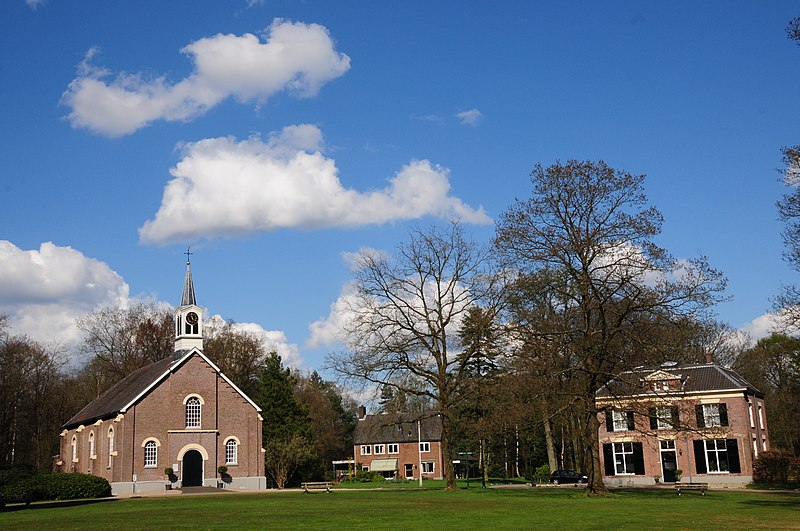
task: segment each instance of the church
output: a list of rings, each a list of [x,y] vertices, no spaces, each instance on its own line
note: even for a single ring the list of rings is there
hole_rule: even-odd
[[[174,352],[163,359],[135,371],[83,408],[62,427],[57,467],[60,471],[91,474],[105,478],[111,483],[113,495],[130,494],[193,486],[220,486],[237,489],[266,489],[260,408],[233,383],[203,352],[203,310],[196,303],[190,265],[187,261],[181,304],[176,310]],[[168,468],[173,470],[171,476],[165,475]]]

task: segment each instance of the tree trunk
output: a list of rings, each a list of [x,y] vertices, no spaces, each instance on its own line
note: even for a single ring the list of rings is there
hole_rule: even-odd
[[[546,401],[542,400],[541,405],[542,414],[545,438],[545,443],[547,452],[548,464],[552,472],[558,469],[557,457],[555,451],[555,443],[553,437],[552,428],[547,409]]]
[[[596,412],[592,411],[587,415],[583,436],[584,458],[588,466],[586,473],[588,476],[588,483],[587,487],[590,494],[599,495],[603,495],[608,494],[608,490],[603,481],[599,445],[598,432],[600,424]]]

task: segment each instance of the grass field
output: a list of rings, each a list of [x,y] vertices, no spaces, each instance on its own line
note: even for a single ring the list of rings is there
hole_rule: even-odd
[[[296,492],[238,493],[192,496],[184,495],[116,500],[77,506],[24,509],[0,513],[0,529],[231,529],[605,529],[800,529],[800,494],[751,491],[711,491],[705,496],[690,492],[679,497],[670,490],[638,490],[620,491],[603,498],[588,498],[581,489],[563,487],[526,489],[475,489],[455,491],[398,489],[370,491],[362,490],[304,494]]]

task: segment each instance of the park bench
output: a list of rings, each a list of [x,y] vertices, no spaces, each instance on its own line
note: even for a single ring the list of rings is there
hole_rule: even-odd
[[[675,483],[675,488],[679,496],[683,490],[699,490],[703,496],[708,488],[708,483]]]
[[[0,508],[4,507],[8,503],[24,503],[26,507],[30,505],[32,501],[32,497],[29,495],[14,496],[10,495],[0,495]]]
[[[302,487],[305,493],[309,493],[312,490],[324,490],[327,492],[331,492],[331,482],[306,482],[301,484]]]

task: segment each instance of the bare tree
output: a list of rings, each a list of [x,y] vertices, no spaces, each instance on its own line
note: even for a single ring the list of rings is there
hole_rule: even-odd
[[[414,230],[408,242],[399,245],[396,256],[390,257],[374,252],[362,252],[355,274],[356,297],[351,309],[354,315],[347,331],[349,352],[329,356],[327,364],[346,378],[393,388],[400,392],[431,397],[435,405],[435,413],[442,417],[442,452],[448,489],[455,488],[455,477],[452,465],[454,447],[453,434],[453,405],[461,398],[459,392],[469,374],[468,368],[477,354],[463,351],[458,331],[462,320],[472,306],[481,305],[487,312],[496,312],[501,293],[495,276],[490,271],[488,250],[467,239],[460,225],[455,223],[447,229]],[[406,385],[412,380],[418,385]]]
[[[267,352],[259,338],[255,335],[245,331],[237,330],[232,322],[226,322],[220,324],[211,320],[204,328],[206,336],[204,340],[204,353],[244,392],[249,396],[254,396],[257,391],[259,373],[263,366],[267,356]]]
[[[658,210],[648,205],[643,189],[644,176],[612,169],[603,162],[569,160],[566,164],[557,163],[547,168],[537,164],[531,175],[533,190],[530,200],[515,202],[503,215],[497,229],[496,246],[520,272],[539,275],[550,307],[546,329],[528,331],[543,338],[569,358],[563,369],[570,382],[571,407],[578,415],[581,449],[589,478],[589,490],[594,493],[606,493],[602,479],[598,440],[599,412],[595,399],[597,390],[630,366],[630,361],[650,340],[647,324],[700,315],[718,301],[726,283],[723,275],[709,266],[705,258],[677,261],[652,241],[661,230],[662,217]]]
[[[273,479],[279,489],[283,489],[289,479],[299,466],[315,456],[312,444],[303,436],[296,434],[292,434],[284,437],[270,439],[265,446],[265,468],[267,472]]]
[[[106,308],[91,313],[78,320],[78,326],[85,336],[80,350],[91,356],[86,369],[96,376],[98,395],[135,370],[170,355],[174,349],[174,326],[172,309],[160,307],[153,304],[138,304],[127,309],[115,308]]]

